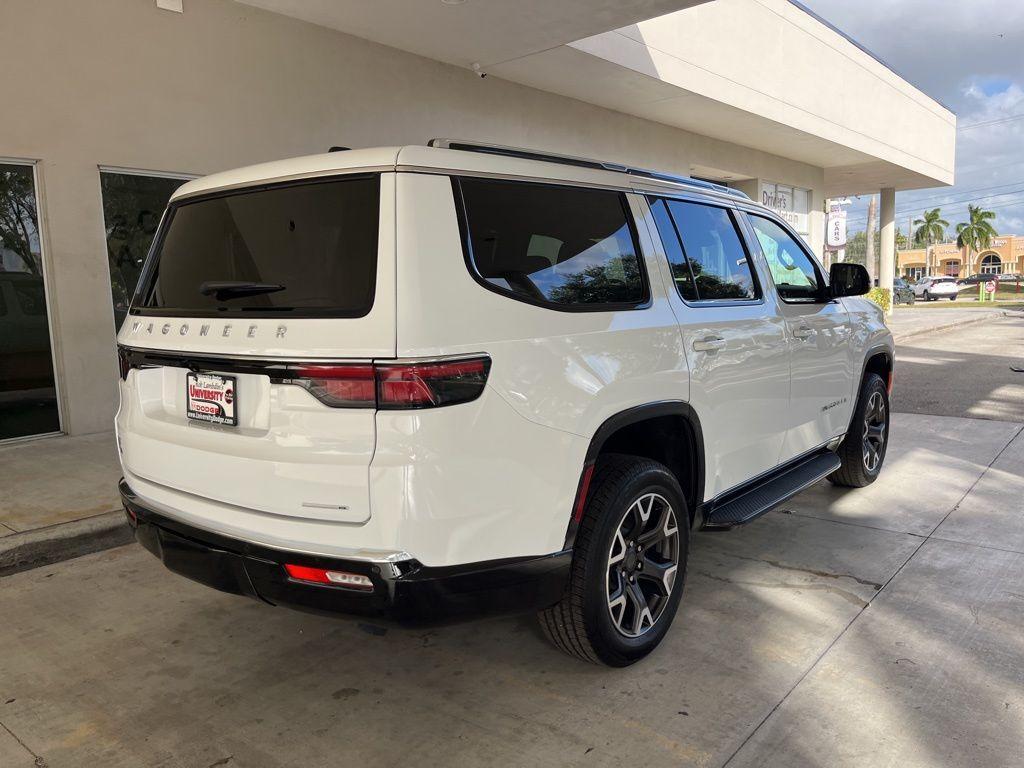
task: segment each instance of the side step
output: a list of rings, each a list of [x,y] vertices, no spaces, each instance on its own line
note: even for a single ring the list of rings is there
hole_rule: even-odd
[[[835,453],[827,449],[802,459],[795,463],[770,474],[753,484],[710,504],[705,512],[703,530],[726,530],[748,522],[771,510],[791,497],[829,475],[840,467],[841,461]]]

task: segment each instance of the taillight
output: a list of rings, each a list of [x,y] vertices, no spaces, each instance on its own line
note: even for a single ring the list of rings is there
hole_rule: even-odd
[[[426,408],[471,401],[478,397],[485,386],[490,364],[489,358],[474,359],[428,363],[377,365],[377,383],[378,407],[382,409]]]
[[[303,387],[319,400],[330,407],[375,407],[375,374],[373,365],[302,365],[289,370],[295,375],[286,381]]]
[[[464,359],[424,362],[401,363],[300,365],[288,367],[286,375],[274,381],[301,386],[325,405],[337,408],[417,409],[445,406],[474,400],[483,392],[491,363],[488,356]]]

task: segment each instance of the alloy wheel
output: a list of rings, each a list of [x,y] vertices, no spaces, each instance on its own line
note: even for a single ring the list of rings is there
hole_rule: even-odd
[[[606,582],[607,604],[612,623],[623,636],[634,638],[643,635],[655,625],[669,603],[679,566],[680,549],[678,525],[673,507],[664,496],[654,492],[644,494],[632,502],[620,520],[609,549]]]
[[[870,397],[865,412],[863,432],[863,456],[865,469],[870,473],[876,472],[881,462],[885,441],[887,425],[887,419],[886,406],[881,392],[875,390]]]

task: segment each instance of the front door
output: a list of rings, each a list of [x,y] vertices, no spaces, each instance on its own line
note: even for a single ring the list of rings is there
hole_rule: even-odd
[[[851,328],[847,311],[841,301],[825,299],[826,284],[821,267],[796,236],[773,219],[748,213],[747,219],[769,270],[779,298],[779,306],[785,322],[790,353],[791,385],[789,408],[789,425],[779,460],[784,462],[819,447],[846,431],[854,405],[849,397],[850,383],[859,372],[853,371],[849,347]]]
[[[50,337],[39,228],[34,166],[29,164],[0,163],[0,440],[57,432],[60,428]]]
[[[764,288],[739,232],[736,212],[730,208],[677,199],[648,198],[656,238],[659,234],[665,257],[659,258],[681,332],[690,368],[690,404],[700,419],[705,447],[705,501],[775,468],[786,432],[790,382],[789,353],[784,320],[776,309],[774,298]]]

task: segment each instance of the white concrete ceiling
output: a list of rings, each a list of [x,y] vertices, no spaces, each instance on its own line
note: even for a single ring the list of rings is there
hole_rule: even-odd
[[[289,0],[237,0],[243,3],[303,20],[434,59],[463,66],[479,63],[483,68],[548,49],[603,32],[701,3],[708,0],[462,0]]]
[[[421,0],[237,0],[245,3],[448,63],[477,69],[490,75],[683,129],[720,142],[691,161],[711,165],[728,162],[720,148],[738,145],[825,169],[826,195],[858,194],[889,186],[908,190],[952,183],[956,117],[877,61],[874,57],[790,0]],[[736,168],[737,173],[755,175],[751,169]]]

